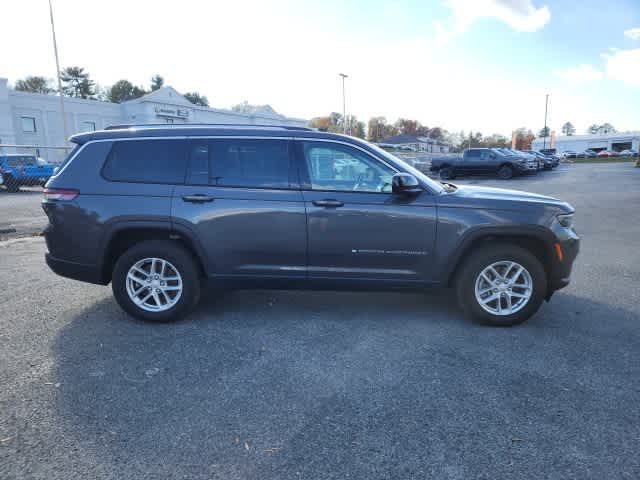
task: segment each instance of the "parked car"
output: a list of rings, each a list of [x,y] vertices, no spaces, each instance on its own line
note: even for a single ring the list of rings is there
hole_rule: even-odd
[[[551,158],[553,162],[553,166],[554,168],[558,166],[560,158],[560,156],[556,154],[556,149],[542,149],[538,151],[541,154]]]
[[[573,158],[577,158],[578,155],[577,152],[573,151],[566,151],[561,155],[565,158],[569,159]]]
[[[638,156],[638,152],[632,149],[627,149],[620,152],[620,156],[627,157],[633,157]]]
[[[530,151],[514,150],[509,150],[511,151],[518,155],[520,155],[524,157],[527,161],[535,161],[536,167],[538,171],[542,170],[543,168],[543,164],[537,156]]]
[[[526,155],[517,150],[505,148],[498,148],[494,150],[499,151],[508,156],[514,159],[524,159],[528,167],[536,166],[534,168],[530,168],[530,171],[527,173],[533,173],[537,172],[540,168],[539,163],[536,159],[527,154]]]
[[[584,158],[595,158],[597,157],[597,153],[595,151],[588,149],[584,151]]]
[[[500,179],[509,179],[516,175],[531,172],[535,172],[537,168],[537,162],[532,160],[528,162],[523,156],[517,156],[511,153],[507,154],[498,149],[482,148],[473,148],[464,150],[463,155],[451,155],[440,157],[434,157],[431,161],[431,171],[439,173],[440,179],[453,179],[460,175],[497,174]]]
[[[48,181],[42,203],[49,221],[44,233],[47,245],[46,262],[56,274],[98,284],[110,284],[120,306],[134,317],[161,322],[180,318],[196,306],[205,286],[221,288],[394,289],[422,290],[426,287],[453,286],[463,311],[477,320],[501,326],[522,322],[536,312],[543,301],[568,284],[573,263],[579,249],[579,238],[572,226],[574,210],[568,203],[539,194],[436,182],[379,147],[355,138],[297,127],[218,126],[124,127],[75,135],[70,140],[78,145],[55,176]]]
[[[601,158],[605,157],[609,157],[612,156],[610,152],[606,150],[602,150],[597,153],[597,157]]]
[[[618,151],[614,150],[610,150],[609,152],[611,157],[616,157],[620,156],[620,153]]]
[[[0,185],[4,185],[9,192],[16,192],[22,186],[44,185],[49,178],[53,175],[54,167],[48,164],[39,164],[35,155],[19,154],[4,154],[0,156]]]
[[[540,152],[536,151],[531,151],[532,154],[536,156],[541,165],[542,169],[547,170],[551,170],[557,166],[557,162],[555,162],[553,158],[550,156],[545,155]]]

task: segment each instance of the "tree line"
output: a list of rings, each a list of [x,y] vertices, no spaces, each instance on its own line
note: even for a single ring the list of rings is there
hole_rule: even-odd
[[[138,86],[126,79],[122,79],[107,87],[102,87],[93,80],[83,67],[74,66],[64,68],[59,72],[62,85],[62,95],[69,97],[118,103],[134,99],[161,88],[164,84],[164,79],[161,75],[157,74],[152,77],[148,89],[142,86]],[[17,80],[14,86],[14,90],[44,94],[51,94],[56,93],[51,80],[42,76],[27,76],[26,78]],[[209,107],[209,101],[206,96],[195,91],[183,94],[192,104]]]
[[[341,133],[345,131],[349,135],[379,143],[390,137],[402,134],[429,138],[451,144],[456,151],[471,147],[496,148],[509,147],[512,141],[499,134],[485,136],[479,132],[466,132],[451,133],[440,127],[430,128],[413,119],[400,118],[393,123],[388,122],[385,116],[372,116],[366,124],[352,115],[347,115],[346,120],[341,113],[333,112],[328,115],[312,118],[309,125],[321,131]],[[118,103],[137,98],[161,88],[164,84],[164,79],[159,73],[152,77],[148,88],[135,85],[128,80],[122,79],[107,87],[102,87],[93,80],[83,67],[74,66],[64,68],[60,73],[63,96]],[[50,80],[42,76],[29,76],[15,81],[14,90],[44,94],[51,94],[56,92]],[[532,142],[536,137],[531,130],[524,128],[517,128],[514,134],[517,149],[529,149]],[[585,133],[592,134],[603,134],[616,133],[616,129],[609,123],[591,124]],[[209,107],[209,98],[196,91],[182,94],[185,98],[195,105]],[[232,107],[234,111],[248,113],[254,112],[262,107],[249,104],[246,101]],[[570,136],[576,134],[576,129],[571,122],[565,122],[561,128],[562,134]],[[537,138],[549,137],[551,132],[548,126],[538,131]]]
[[[445,140],[447,136],[448,132],[440,127],[428,128],[416,120],[400,118],[395,122],[390,124],[384,116],[372,116],[366,124],[353,115],[347,115],[345,119],[343,115],[337,112],[333,112],[326,116],[314,117],[309,123],[310,127],[323,131],[337,133],[343,133],[345,130],[345,122],[347,134],[373,142],[381,142],[387,138],[402,134],[421,137],[427,137],[436,140]]]

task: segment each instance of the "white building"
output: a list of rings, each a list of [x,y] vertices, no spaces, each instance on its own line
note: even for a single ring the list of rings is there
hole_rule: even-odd
[[[598,152],[602,150],[619,151],[630,149],[639,150],[640,146],[640,131],[635,132],[617,133],[562,136],[556,137],[553,146],[550,138],[546,138],[546,148],[556,148],[557,153],[562,153],[567,151],[582,152],[588,149]],[[544,142],[544,138],[536,138],[532,144],[532,150],[538,150],[543,149]]]
[[[249,114],[195,105],[190,102],[172,87],[163,87],[142,97],[119,104],[99,101],[65,97],[64,102],[69,135],[80,132],[98,130],[114,124],[200,123],[227,124],[249,124],[307,126],[307,120],[287,117],[277,113],[269,106],[263,107],[260,111]],[[26,151],[12,147],[2,147],[2,145],[26,145],[42,147],[59,147],[66,146],[59,96],[23,92],[10,89],[6,78],[0,78],[0,151]],[[64,155],[64,149],[39,148],[38,154],[51,162],[59,161]]]
[[[430,153],[448,153],[450,146],[445,142],[425,137],[413,135],[399,134],[382,140],[382,141],[376,144],[383,148],[394,148],[411,150],[415,152]]]

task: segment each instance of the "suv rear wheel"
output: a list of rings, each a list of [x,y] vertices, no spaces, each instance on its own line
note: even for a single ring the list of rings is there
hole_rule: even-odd
[[[116,262],[112,276],[112,289],[115,297],[121,307],[132,316],[148,321],[165,322],[176,320],[184,316],[197,305],[200,295],[200,279],[197,266],[191,254],[181,246],[169,241],[151,240],[139,243],[124,252]]]
[[[466,314],[480,322],[496,326],[510,326],[524,322],[538,310],[547,292],[547,283],[545,271],[539,260],[530,252],[514,245],[506,244],[499,244],[477,250],[466,260],[456,279],[456,288],[459,302]]]

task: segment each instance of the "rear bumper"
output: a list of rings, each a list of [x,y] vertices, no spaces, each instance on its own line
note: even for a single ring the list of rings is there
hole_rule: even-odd
[[[50,253],[45,253],[45,260],[50,269],[55,273],[61,276],[85,282],[103,285],[107,283],[102,278],[100,269],[95,265],[89,265],[72,262],[53,257]]]

